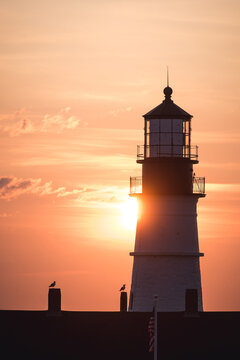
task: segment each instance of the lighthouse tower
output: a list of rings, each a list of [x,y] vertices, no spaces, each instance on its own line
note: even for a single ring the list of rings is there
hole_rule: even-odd
[[[164,90],[165,98],[162,103],[144,115],[144,145],[138,146],[137,157],[137,163],[142,164],[142,177],[130,177],[130,196],[137,197],[139,209],[134,252],[130,253],[134,260],[133,265],[132,280],[129,307],[129,311],[152,311],[154,295],[158,295],[158,311],[172,312],[185,310],[185,297],[186,289],[197,289],[198,295],[198,310],[203,311],[199,258],[204,255],[199,252],[197,221],[197,203],[199,198],[205,196],[205,178],[196,177],[193,171],[193,165],[198,163],[198,146],[191,146],[191,120],[192,116],[175,104],[171,98],[173,90],[168,85]]]

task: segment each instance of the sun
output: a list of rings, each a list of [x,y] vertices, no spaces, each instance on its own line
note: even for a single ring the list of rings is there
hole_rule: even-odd
[[[122,204],[121,209],[122,214],[121,219],[121,221],[124,227],[129,230],[135,230],[136,228],[137,219],[138,213],[138,203],[136,199],[134,198],[128,198],[128,200]]]

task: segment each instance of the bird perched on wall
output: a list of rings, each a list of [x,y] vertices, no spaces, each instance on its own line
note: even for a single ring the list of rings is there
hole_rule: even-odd
[[[55,281],[48,286],[50,287],[55,287],[56,283],[56,281]]]
[[[126,284],[123,284],[123,285],[119,291],[124,291],[126,287]]]

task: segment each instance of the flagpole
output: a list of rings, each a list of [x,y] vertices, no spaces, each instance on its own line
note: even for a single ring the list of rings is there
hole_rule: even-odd
[[[157,326],[157,309],[158,297],[156,294],[154,297],[154,360],[157,360],[157,345],[158,341]]]

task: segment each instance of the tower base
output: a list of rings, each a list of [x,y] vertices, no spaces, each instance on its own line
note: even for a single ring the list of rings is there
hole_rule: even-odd
[[[142,255],[136,254],[134,257],[132,285],[130,296],[129,311],[152,311],[153,305],[153,299],[155,295],[158,295],[158,299],[157,311],[162,312],[172,312],[185,311],[185,295],[187,289],[197,289],[198,297],[198,311],[203,311],[201,282],[199,260],[199,256],[203,254],[189,255],[184,254],[182,255]]]

